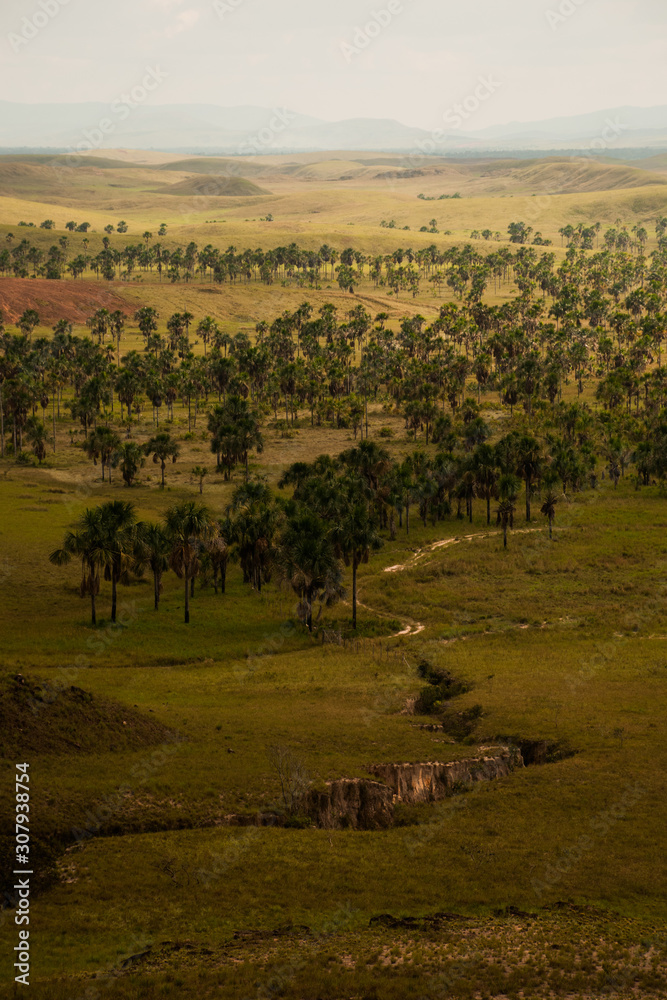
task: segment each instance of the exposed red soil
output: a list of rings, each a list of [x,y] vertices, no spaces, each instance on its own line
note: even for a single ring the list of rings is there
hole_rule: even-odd
[[[40,326],[51,326],[62,318],[80,325],[98,309],[105,308],[111,311],[120,310],[128,316],[132,314],[132,307],[122,298],[100,282],[79,280],[73,281],[38,279],[0,278],[0,309],[3,313],[5,323],[14,324],[26,309],[35,309],[40,317]]]

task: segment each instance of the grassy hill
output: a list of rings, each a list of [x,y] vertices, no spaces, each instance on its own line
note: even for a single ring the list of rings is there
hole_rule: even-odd
[[[473,230],[487,227],[505,234],[509,222],[522,218],[558,243],[558,229],[569,222],[587,221],[643,223],[665,210],[667,198],[662,175],[649,169],[579,159],[447,161],[422,157],[367,157],[337,154],[222,159],[205,157],[148,164],[115,162],[115,157],[77,157],[73,166],[66,158],[0,157],[3,196],[0,200],[0,225],[14,228],[21,219],[37,223],[52,217],[59,232],[73,215],[83,214],[97,232],[123,218],[129,223],[131,238],[166,221],[172,235],[188,236],[191,228],[216,218],[221,229],[207,230],[207,235],[243,247],[267,245],[291,242],[298,235],[303,243],[346,245],[353,240],[365,252],[397,246],[394,238],[380,230],[380,221],[394,219],[398,228],[409,227],[411,235],[399,237],[414,246],[428,245],[428,237],[417,231],[435,215],[440,231],[449,230],[459,241]],[[462,199],[424,203],[417,198],[420,193],[432,198],[459,193]],[[270,212],[276,220],[269,231],[258,227],[257,219]],[[187,200],[176,205],[169,195],[179,195]],[[245,200],[261,194],[261,203]]]

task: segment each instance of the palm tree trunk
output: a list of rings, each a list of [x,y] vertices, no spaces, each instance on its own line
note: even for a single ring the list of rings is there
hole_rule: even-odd
[[[352,591],[353,613],[353,629],[357,629],[357,564],[356,559],[353,559],[353,586]]]
[[[91,592],[91,616],[92,624],[96,626],[96,609],[95,594]]]
[[[161,465],[161,488],[164,489],[165,485],[165,462],[166,461],[162,460]]]
[[[553,520],[551,516],[550,515],[548,520],[549,528],[549,535],[550,541],[552,538],[552,526]]]
[[[507,525],[503,523],[503,529],[504,549],[508,548],[507,547]]]
[[[112,623],[116,623],[117,603],[117,582],[115,572],[112,572],[112,596],[111,615],[111,619]]]
[[[158,611],[159,605],[159,586],[160,588],[159,576],[157,572],[154,572],[154,610]]]
[[[488,527],[491,523],[490,502],[491,498],[490,499],[490,494],[488,495],[487,496],[487,525]]]
[[[529,478],[526,478],[526,521],[529,522],[531,521],[531,516],[530,493],[530,482]]]
[[[185,624],[189,624],[190,620],[189,603],[189,580],[187,570],[184,574],[184,579],[185,587],[184,585],[185,599],[185,619],[184,617]]]

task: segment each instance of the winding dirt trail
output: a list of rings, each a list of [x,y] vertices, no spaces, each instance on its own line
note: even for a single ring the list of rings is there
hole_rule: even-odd
[[[418,550],[413,555],[406,563],[384,568],[384,573],[397,573],[412,569],[429,556],[445,548],[464,542],[486,539],[498,535],[499,531],[486,531],[463,536],[457,536],[432,543]],[[402,619],[403,629],[387,638],[412,637],[417,636],[425,630],[425,624],[399,615]],[[526,534],[544,531],[544,528],[525,528],[512,530],[512,534]],[[382,618],[391,618],[392,616],[378,611],[358,601],[359,606]]]
[[[439,550],[463,542],[485,539],[498,535],[498,531],[488,531],[486,532],[479,532],[464,536],[457,536],[432,543],[418,550],[406,563],[384,568],[384,573],[395,573],[414,568],[421,560]],[[543,528],[512,529],[512,535],[532,533],[544,531]]]

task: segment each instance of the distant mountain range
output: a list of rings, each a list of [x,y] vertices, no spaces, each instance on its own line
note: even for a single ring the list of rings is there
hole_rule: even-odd
[[[486,151],[590,149],[602,153],[618,148],[667,149],[667,105],[649,108],[619,107],[581,115],[528,122],[513,122],[476,131],[442,130],[433,149],[431,132],[389,119],[353,119],[329,122],[287,110],[244,106],[226,108],[207,104],[156,105],[141,104],[133,107],[122,103],[28,104],[0,101],[0,148],[60,150],[130,148],[189,153],[252,154],[338,150],[363,151],[459,153],[466,150],[479,154]]]

